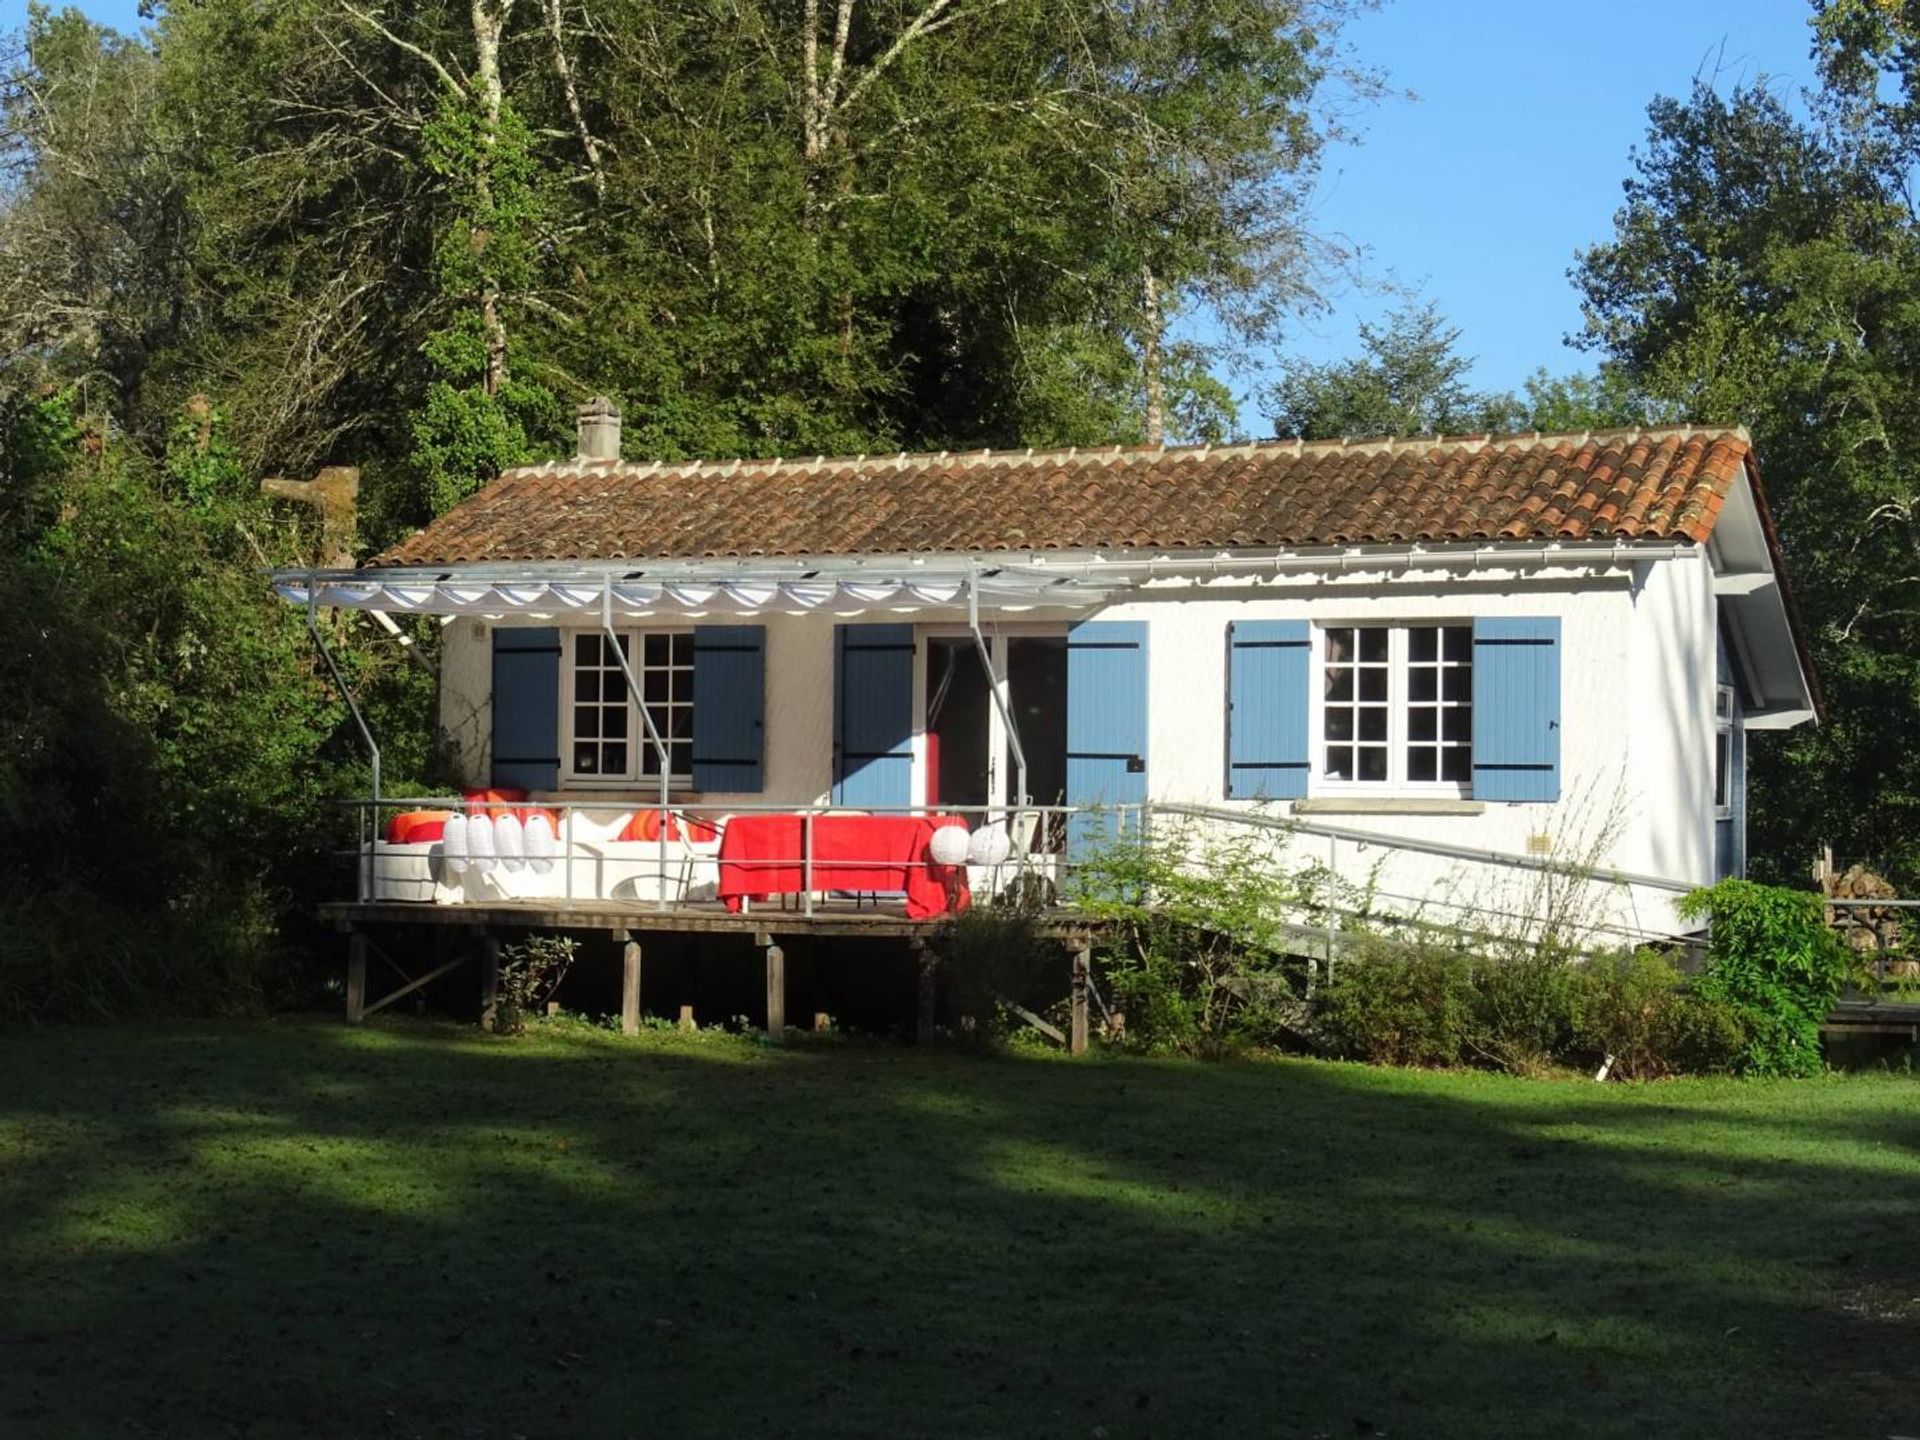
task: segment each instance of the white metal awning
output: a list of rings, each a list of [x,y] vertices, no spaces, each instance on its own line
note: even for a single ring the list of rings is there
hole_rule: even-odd
[[[272,578],[277,593],[290,603],[401,614],[504,616],[614,615],[625,618],[665,615],[792,613],[853,614],[877,610],[899,613],[966,607],[970,585],[981,607],[1002,611],[1090,607],[1126,588],[1126,581],[1005,566],[867,568],[815,566],[771,568],[731,565],[636,567],[616,572],[552,566],[457,568],[442,570],[275,571]]]

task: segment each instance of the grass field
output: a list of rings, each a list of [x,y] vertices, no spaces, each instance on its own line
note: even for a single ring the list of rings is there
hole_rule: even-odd
[[[780,1050],[733,1038],[549,1033],[512,1041],[418,1022],[368,1028],[304,1020],[66,1031],[0,1039],[0,1436],[377,1436],[1851,1436],[1920,1435],[1920,1081],[1900,1077],[1608,1087],[1286,1062],[1221,1065],[960,1055],[818,1041]]]

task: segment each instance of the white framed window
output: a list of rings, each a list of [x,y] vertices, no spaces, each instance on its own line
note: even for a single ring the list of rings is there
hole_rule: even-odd
[[[1718,818],[1728,818],[1732,812],[1733,758],[1735,699],[1733,686],[1726,684],[1716,686],[1716,716],[1714,794],[1715,813]]]
[[[1451,795],[1467,795],[1472,778],[1472,627],[1468,624],[1357,624],[1317,626],[1314,635],[1313,789],[1326,793],[1408,790]]]
[[[564,779],[591,785],[629,783],[659,778],[659,758],[647,733],[610,640],[602,631],[579,631],[569,636],[562,681]],[[689,630],[622,631],[618,641],[641,688],[648,714],[668,749],[670,783],[690,785],[694,694],[693,637]]]

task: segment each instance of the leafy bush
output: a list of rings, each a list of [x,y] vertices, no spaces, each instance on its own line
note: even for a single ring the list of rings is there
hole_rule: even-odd
[[[1513,1073],[1534,1074],[1551,1067],[1570,1047],[1574,1031],[1575,966],[1566,951],[1545,943],[1528,948],[1504,947],[1508,953],[1481,962],[1473,971],[1473,1011],[1467,1041],[1470,1052],[1496,1067]]]
[[[519,1034],[525,1031],[528,1019],[540,1013],[557,992],[576,956],[577,942],[573,938],[559,935],[534,935],[504,949],[498,977],[498,991],[494,1022],[496,1033]]]
[[[1694,987],[1700,998],[1725,1004],[1737,1015],[1746,1032],[1739,1068],[1758,1075],[1805,1076],[1822,1070],[1819,1029],[1837,999],[1851,965],[1845,949],[1825,924],[1822,898],[1811,893],[1729,879],[1684,896],[1679,909],[1684,918],[1711,921],[1708,964]]]
[[[1363,936],[1338,964],[1317,998],[1319,1021],[1340,1054],[1374,1063],[1440,1067],[1460,1063],[1474,1037],[1478,1001],[1471,960],[1457,948],[1429,939],[1404,943]]]
[[[1302,1010],[1292,988],[1288,923],[1321,902],[1325,881],[1314,869],[1291,875],[1279,863],[1285,842],[1253,830],[1218,833],[1201,828],[1160,826],[1152,835],[1126,834],[1091,854],[1074,877],[1074,898],[1086,912],[1110,924],[1099,966],[1127,1020],[1128,1040],[1146,1050],[1213,1057],[1244,1046],[1274,1042]]]
[[[1010,905],[977,905],[942,924],[931,938],[945,982],[949,1008],[959,1023],[961,1036],[970,1043],[988,1046],[1004,1041],[1009,1028],[1008,1001],[1036,1008],[1059,994],[1059,985],[1048,983],[1064,969],[1062,948],[1039,934],[1030,906]]]
[[[1714,1073],[1732,1068],[1739,1059],[1747,1034],[1738,1014],[1724,1002],[1687,991],[1679,971],[1665,956],[1645,949],[1598,957],[1572,972],[1574,1043],[1600,1061],[1611,1060],[1610,1072],[1622,1079],[1651,1079],[1680,1074]]]

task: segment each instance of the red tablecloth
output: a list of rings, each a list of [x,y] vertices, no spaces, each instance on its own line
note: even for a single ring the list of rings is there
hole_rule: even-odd
[[[935,828],[964,821],[942,817],[833,815],[814,817],[812,891],[904,892],[908,917],[919,919],[943,914],[949,909],[948,882],[955,883],[956,908],[964,909],[969,901],[963,867],[937,867],[928,859],[928,843]],[[807,888],[803,866],[803,817],[796,815],[735,815],[726,822],[720,843],[717,893],[730,910],[738,911],[743,898],[758,900],[774,894],[797,894]]]

